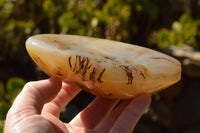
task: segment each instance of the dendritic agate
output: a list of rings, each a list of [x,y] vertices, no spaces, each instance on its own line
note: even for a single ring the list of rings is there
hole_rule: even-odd
[[[54,75],[68,83],[75,84],[85,90],[93,94],[107,98],[126,99],[132,98],[143,93],[147,93],[150,94],[166,88],[180,80],[181,76],[181,64],[176,59],[156,51],[142,47],[124,43],[115,41],[72,35],[65,35],[45,34],[43,35],[37,35],[29,38],[26,42],[26,47],[28,52],[31,57],[41,69],[49,75]]]

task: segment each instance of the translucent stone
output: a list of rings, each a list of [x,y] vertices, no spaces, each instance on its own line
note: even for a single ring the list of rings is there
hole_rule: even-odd
[[[120,42],[103,39],[71,35],[42,34],[44,35],[37,35],[29,38],[26,42],[26,47],[29,54],[35,62],[43,71],[49,75],[54,75],[66,82],[71,84],[75,84],[81,88],[93,94],[107,98],[124,99],[134,98],[136,96],[145,93],[151,94],[166,88],[179,81],[181,77],[181,64],[175,59],[169,56],[150,49],[138,46]]]

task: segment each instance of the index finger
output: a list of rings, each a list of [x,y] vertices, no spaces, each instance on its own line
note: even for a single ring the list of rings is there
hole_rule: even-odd
[[[146,94],[142,94],[144,95],[139,96],[132,100],[130,102],[115,122],[113,126],[110,131],[111,133],[122,132],[132,132],[137,123],[147,108],[150,106],[151,102],[151,96]]]
[[[66,83],[63,83],[60,91],[54,99],[50,102],[44,105],[42,112],[43,113],[49,113],[57,117],[58,119],[60,114],[60,113],[67,104],[82,90],[78,87],[77,86]]]

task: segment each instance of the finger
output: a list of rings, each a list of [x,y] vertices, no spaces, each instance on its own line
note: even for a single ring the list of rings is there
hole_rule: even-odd
[[[115,122],[118,118],[122,112],[130,102],[130,100],[126,100],[122,102],[106,117],[102,122],[101,120],[101,122],[96,128],[97,131],[105,132],[109,132],[109,131],[114,124]]]
[[[43,112],[41,113],[47,113],[47,112],[57,117],[58,118],[60,114],[60,113],[67,104],[81,91],[81,89],[75,86],[65,83],[64,84],[63,82],[62,87],[60,91],[56,97],[50,102],[46,104],[45,105],[43,109]]]
[[[102,121],[112,110],[115,106],[117,104],[118,100],[105,99],[101,97],[98,97],[91,103],[82,111],[69,123],[75,125],[77,125],[75,126],[91,129],[95,128],[98,123]]]
[[[30,82],[26,84],[21,92],[17,97],[14,102],[12,107],[11,108],[11,112],[22,112],[24,116],[25,115],[40,114],[44,104],[49,101],[53,99],[57,94],[59,91],[61,87],[61,82],[58,78],[54,77],[52,77],[50,78],[45,80]]]
[[[148,95],[141,95],[131,101],[127,107],[124,110],[118,118],[116,122],[114,124],[110,131],[112,133],[119,133],[123,132],[125,133],[132,132],[137,123],[142,115],[148,107],[150,105],[151,101],[151,97]]]

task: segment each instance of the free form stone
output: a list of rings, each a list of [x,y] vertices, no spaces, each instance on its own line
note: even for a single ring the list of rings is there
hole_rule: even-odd
[[[176,59],[156,51],[142,47],[125,43],[103,39],[71,35],[44,34],[31,37],[26,41],[26,47],[28,52],[31,57],[40,68],[49,75],[57,76],[65,82],[76,85],[85,90],[93,94],[108,98],[125,99],[132,98],[143,93],[151,94],[160,90],[164,89],[180,80],[181,74],[181,64]]]

